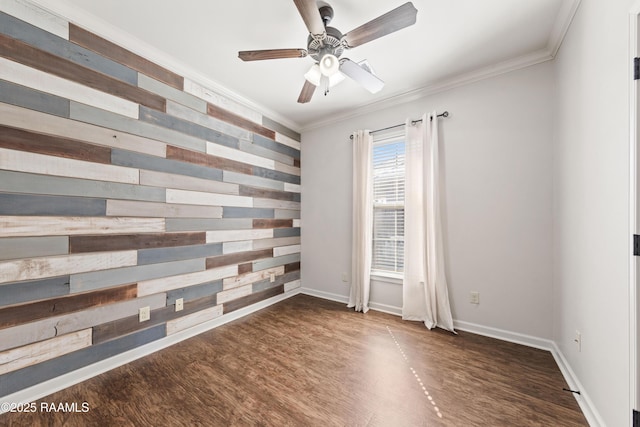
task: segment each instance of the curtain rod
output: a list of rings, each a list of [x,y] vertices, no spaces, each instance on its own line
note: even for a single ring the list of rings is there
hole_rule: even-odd
[[[391,129],[402,126],[405,126],[405,123],[401,124],[400,124],[388,127],[370,131],[371,134],[382,131]],[[437,117],[445,117],[445,118],[449,116],[449,113],[450,112],[446,111],[442,113],[437,115]],[[412,120],[410,124],[414,125],[417,123],[422,122],[422,119],[418,119],[416,120]],[[350,135],[350,139],[353,140],[353,135]]]

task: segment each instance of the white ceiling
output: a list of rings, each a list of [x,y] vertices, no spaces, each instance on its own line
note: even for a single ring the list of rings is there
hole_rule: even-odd
[[[386,86],[374,96],[349,79],[337,86],[326,96],[318,89],[309,104],[298,104],[297,99],[304,82],[303,75],[314,61],[310,58],[242,62],[236,55],[239,50],[282,48],[306,48],[307,29],[291,0],[180,0],[63,0],[69,12],[101,24],[95,32],[116,42],[129,40],[172,58],[186,69],[233,92],[249,103],[264,109],[286,124],[299,130],[313,127],[332,119],[379,106],[407,93],[424,94],[447,86],[550,59],[555,54],[579,0],[412,0],[419,13],[415,25],[348,51],[342,56],[357,61],[367,59]],[[328,0],[336,13],[331,24],[344,33],[402,4],[405,0]]]

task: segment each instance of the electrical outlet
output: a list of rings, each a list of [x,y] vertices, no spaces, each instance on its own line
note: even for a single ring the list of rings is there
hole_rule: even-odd
[[[347,272],[343,272],[341,276],[342,281],[346,283],[348,282],[348,274]]]
[[[479,292],[470,292],[470,297],[469,302],[472,304],[479,304]]]
[[[150,308],[151,307],[147,306],[139,309],[139,322],[147,321],[150,320]]]
[[[184,299],[182,298],[178,298],[180,299],[176,299],[175,304],[175,310],[176,312],[181,311],[184,309]]]
[[[270,273],[270,282],[273,283],[275,282],[275,275],[276,277],[275,273]]]
[[[578,352],[581,352],[581,333],[577,330],[575,331],[575,335],[574,342],[576,343],[578,350]]]

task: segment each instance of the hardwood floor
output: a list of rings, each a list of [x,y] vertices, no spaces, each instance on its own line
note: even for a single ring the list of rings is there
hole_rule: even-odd
[[[35,403],[39,409],[42,402],[88,404],[89,412],[69,413],[42,412],[0,414],[0,425],[15,426],[161,426],[394,426],[583,426],[587,424],[573,396],[561,389],[567,386],[550,353],[463,332],[455,335],[439,330],[429,331],[420,323],[403,321],[397,317],[372,311],[366,314],[351,312],[342,304],[300,295],[49,396]]]

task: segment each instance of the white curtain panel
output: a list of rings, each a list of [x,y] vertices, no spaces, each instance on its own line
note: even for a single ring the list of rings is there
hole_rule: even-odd
[[[439,327],[454,332],[446,279],[440,209],[438,120],[437,112],[422,116],[422,122],[413,125],[409,119],[406,124],[405,193],[405,237],[404,260],[403,305],[402,315],[403,319],[424,322],[427,328]]]
[[[372,163],[373,149],[373,139],[369,131],[361,130],[353,133],[353,205],[352,228],[352,279],[348,307],[365,313],[369,310],[370,280],[370,274],[372,259],[373,209],[373,167]]]

